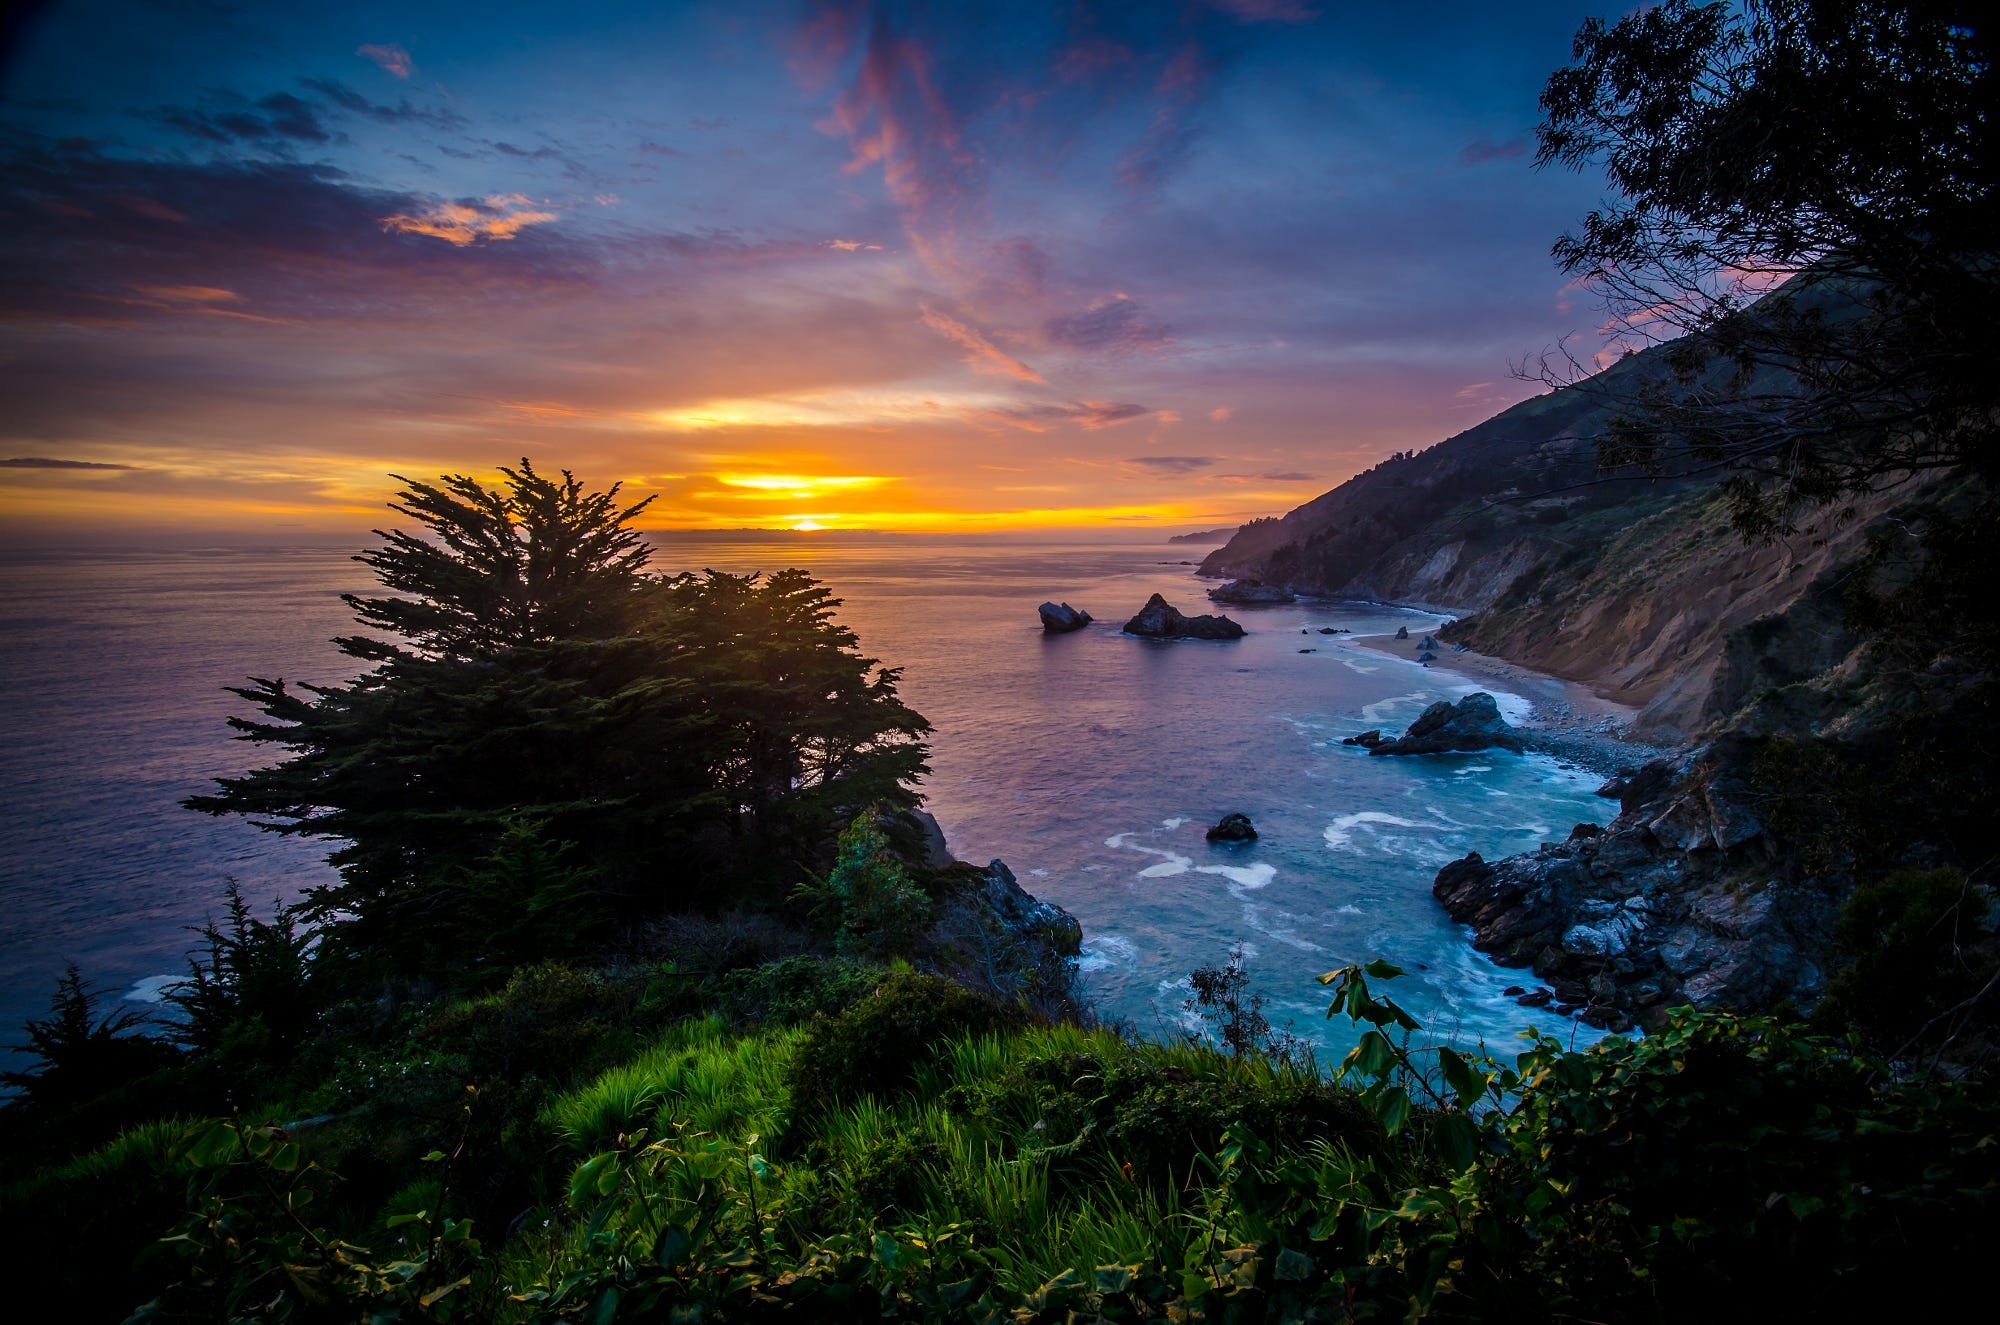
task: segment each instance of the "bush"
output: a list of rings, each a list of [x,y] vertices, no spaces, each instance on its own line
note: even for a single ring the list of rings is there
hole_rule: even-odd
[[[785,1025],[808,1021],[814,1017],[840,1013],[871,992],[884,979],[884,968],[857,963],[847,959],[800,955],[745,970],[732,971],[719,982],[713,999],[719,1011],[735,1020]]]
[[[885,813],[878,805],[856,816],[839,836],[835,863],[824,883],[799,890],[833,931],[836,948],[844,958],[883,959],[915,955],[935,918],[932,900],[916,882],[884,829]]]
[[[938,1045],[955,1038],[998,1030],[1016,1019],[1012,1013],[948,980],[903,969],[891,973],[864,998],[837,1015],[821,1017],[812,1022],[792,1061],[790,1082],[795,1116],[804,1117],[829,1103],[897,1090],[908,1085],[916,1069]]]
[[[1967,1025],[1978,1011],[1969,998],[1994,975],[1994,896],[1989,888],[1969,883],[1962,871],[1945,869],[1899,870],[1859,886],[1844,906],[1834,928],[1837,946],[1850,963],[1832,982],[1827,996],[1814,1011],[1814,1025],[1827,1030],[1857,1029],[1885,1048],[1912,1048],[1906,1041],[1940,1014],[1966,1003]],[[1939,1026],[1931,1029],[1962,1034],[1966,1025]],[[1977,1047],[1967,1041],[1960,1051],[1970,1055]]]

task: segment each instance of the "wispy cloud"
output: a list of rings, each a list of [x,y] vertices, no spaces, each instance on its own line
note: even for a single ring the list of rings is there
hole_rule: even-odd
[[[982,372],[1011,377],[1024,382],[1043,383],[1045,379],[1031,367],[997,347],[984,334],[963,322],[925,306],[921,311],[921,320],[924,325],[953,341],[966,351],[965,362]]]
[[[17,469],[129,471],[138,468],[132,465],[37,457],[17,457],[13,458],[0,458],[0,468]]]
[[[1157,472],[1174,475],[1184,475],[1216,464],[1216,457],[1204,456],[1156,455],[1148,456],[1127,457],[1126,463]]]
[[[401,80],[408,80],[414,71],[414,64],[409,52],[398,43],[364,44],[357,48],[356,54],[371,61],[386,72]]]
[[[1052,318],[1044,326],[1045,335],[1052,344],[1089,351],[1130,351],[1161,348],[1173,342],[1169,327],[1146,316],[1138,302],[1122,292],[1095,300],[1082,312]]]
[[[1526,139],[1518,138],[1497,144],[1481,138],[1466,145],[1459,154],[1459,165],[1469,167],[1494,161],[1520,159],[1527,155]]]
[[[1039,433],[1066,425],[1074,425],[1086,431],[1096,431],[1137,420],[1154,412],[1148,407],[1140,404],[1099,401],[1077,401],[990,405],[967,409],[964,416],[975,422]]]

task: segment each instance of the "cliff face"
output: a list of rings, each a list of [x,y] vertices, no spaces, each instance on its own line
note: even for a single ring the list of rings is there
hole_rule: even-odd
[[[1420,453],[1387,461],[1281,518],[1253,523],[1203,562],[1202,574],[1252,577],[1303,594],[1375,600],[1472,615],[1441,633],[1452,641],[1583,684],[1640,710],[1639,727],[1657,739],[1691,739],[1730,714],[1761,688],[1798,681],[1839,665],[1855,643],[1841,628],[1837,588],[1871,524],[1913,494],[1892,493],[1788,542],[1749,548],[1733,529],[1710,481],[1595,478],[1595,438],[1629,390],[1657,367],[1644,354],[1632,356],[1584,385],[1532,399]]]

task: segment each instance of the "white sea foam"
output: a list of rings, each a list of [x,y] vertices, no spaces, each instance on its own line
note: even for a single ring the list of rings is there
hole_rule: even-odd
[[[1162,821],[1162,827],[1168,831],[1176,830],[1187,823],[1188,819],[1184,817],[1172,817]]]
[[[187,976],[178,974],[166,974],[146,977],[136,981],[122,997],[126,1001],[154,1004],[163,1003],[166,992],[186,982]]]
[[[1081,972],[1103,971],[1116,966],[1130,968],[1137,966],[1138,948],[1129,940],[1114,934],[1094,934],[1084,940],[1076,968]]]
[[[1411,705],[1425,705],[1437,698],[1434,691],[1423,690],[1374,702],[1363,706],[1360,711],[1364,720],[1370,723],[1381,723],[1387,721],[1390,715],[1398,710]]]
[[[1343,915],[1359,915],[1364,914],[1362,909],[1350,903],[1345,903],[1336,908],[1336,913]]]
[[[1447,830],[1453,826],[1447,823],[1427,822],[1407,819],[1381,811],[1362,811],[1337,817],[1322,833],[1329,849],[1359,852],[1359,848],[1354,845],[1353,838],[1356,829],[1368,827],[1372,833],[1374,825],[1416,829]]]
[[[1127,840],[1136,834],[1130,832],[1122,832],[1104,839],[1104,845],[1109,848],[1116,849],[1124,847]]]
[[[1169,852],[1149,852],[1167,857],[1161,863],[1144,868],[1137,873],[1139,878],[1155,878],[1168,877],[1187,872],[1192,864],[1192,858]]]

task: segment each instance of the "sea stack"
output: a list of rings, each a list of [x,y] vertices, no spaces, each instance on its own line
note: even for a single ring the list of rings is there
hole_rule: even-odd
[[[1521,753],[1524,745],[1501,715],[1495,698],[1487,692],[1474,692],[1455,705],[1443,700],[1428,707],[1400,738],[1381,742],[1369,749],[1370,755],[1399,755],[1478,751],[1497,747]]]
[[[1212,842],[1236,843],[1255,840],[1258,836],[1251,819],[1246,815],[1239,812],[1227,814],[1214,826],[1207,830],[1206,839]]]
[[[1037,609],[1044,631],[1051,634],[1069,633],[1083,628],[1094,620],[1089,613],[1073,607],[1067,603],[1043,602]]]
[[[1205,615],[1188,617],[1168,603],[1156,592],[1140,611],[1123,626],[1124,633],[1147,638],[1188,638],[1225,640],[1240,638],[1246,633],[1240,625],[1226,616]]]

